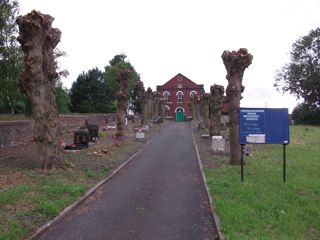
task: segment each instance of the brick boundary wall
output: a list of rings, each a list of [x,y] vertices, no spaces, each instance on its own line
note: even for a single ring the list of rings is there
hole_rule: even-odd
[[[25,120],[23,121],[0,121],[0,149],[11,146],[15,146],[19,145],[24,144],[33,140],[33,120]]]
[[[24,120],[22,121],[0,121],[0,149],[21,145],[33,141],[33,132],[34,120]],[[88,123],[98,125],[100,129],[107,125],[106,121],[108,118],[108,124],[113,125],[115,125],[115,113],[106,114],[78,115],[60,115],[59,120],[60,129],[62,134],[75,131],[81,126],[85,125],[85,121],[87,118]]]

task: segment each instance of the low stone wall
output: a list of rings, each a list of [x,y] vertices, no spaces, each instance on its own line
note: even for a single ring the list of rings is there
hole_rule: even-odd
[[[26,120],[24,121],[0,121],[0,150],[3,148],[25,144],[33,140],[33,132],[34,120]],[[101,128],[109,124],[112,125],[116,124],[115,121],[115,113],[109,114],[77,115],[61,115],[59,118],[59,122],[61,133],[64,134],[68,132],[72,132],[78,129],[79,127],[84,125],[86,120],[87,120],[89,124],[93,124],[97,125]]]

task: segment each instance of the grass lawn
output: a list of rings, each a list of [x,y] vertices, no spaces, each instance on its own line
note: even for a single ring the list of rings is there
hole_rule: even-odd
[[[291,126],[290,131],[290,143],[287,147],[287,183],[282,182],[282,145],[254,145],[253,157],[245,157],[244,182],[240,182],[240,166],[234,166],[228,165],[228,156],[210,154],[209,161],[204,161],[205,171],[217,214],[220,218],[222,230],[226,239],[304,239],[320,239],[320,127],[308,126]]]

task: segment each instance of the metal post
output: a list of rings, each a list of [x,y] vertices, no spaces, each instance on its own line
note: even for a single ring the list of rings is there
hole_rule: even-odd
[[[286,180],[286,144],[283,144],[283,181],[285,184]]]
[[[241,144],[241,182],[243,182],[243,174],[244,168],[243,170],[244,160],[243,154],[244,150],[244,146],[245,145]]]

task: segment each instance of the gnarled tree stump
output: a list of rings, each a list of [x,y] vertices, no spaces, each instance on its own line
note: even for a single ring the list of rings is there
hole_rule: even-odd
[[[137,100],[140,104],[141,108],[141,117],[140,121],[141,127],[142,127],[145,121],[145,117],[144,114],[145,110],[144,103],[145,91],[143,82],[140,80],[138,80],[135,84],[135,88],[137,96]]]
[[[245,70],[252,62],[253,56],[248,53],[247,49],[242,48],[237,51],[224,51],[221,57],[225,66],[227,73],[226,79],[228,80],[228,85],[226,91],[227,98],[228,104],[228,108],[230,127],[230,164],[240,164],[241,159],[241,148],[239,144],[239,131],[238,114],[238,110],[240,106],[241,94],[244,90],[244,86],[242,84],[243,75]]]
[[[149,86],[148,88],[145,95],[145,119],[146,121],[150,121],[151,120],[153,116],[152,117],[153,113],[153,93],[151,88]]]
[[[116,115],[117,121],[117,130],[116,135],[119,137],[124,137],[125,135],[125,121],[127,113],[128,97],[128,81],[130,73],[130,71],[126,70],[122,70],[124,71],[120,71],[117,77],[117,80],[119,84],[119,90],[115,95],[115,96],[117,100],[117,111]]]
[[[19,35],[18,39],[25,55],[25,68],[21,80],[21,87],[31,101],[34,117],[34,137],[38,148],[39,158],[42,163],[43,170],[58,168],[58,163],[60,159],[59,144],[59,135],[57,118],[58,114],[55,98],[55,86],[58,75],[56,71],[57,68],[53,52],[60,40],[61,34],[60,30],[52,27],[52,23],[55,19],[49,15],[42,14],[36,11],[33,11],[27,15],[18,17],[17,22],[19,29]]]
[[[204,129],[209,132],[209,121],[210,103],[210,94],[208,93],[206,93],[202,95],[200,102],[199,110],[200,114],[200,121],[199,127],[204,130]]]
[[[210,136],[215,136],[220,135],[221,117],[223,101],[224,87],[221,85],[214,85],[210,87],[211,98],[210,99]]]

